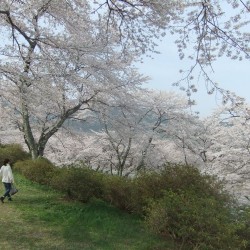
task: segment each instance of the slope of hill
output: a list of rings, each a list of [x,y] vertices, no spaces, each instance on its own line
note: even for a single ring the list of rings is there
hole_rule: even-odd
[[[1,237],[0,244],[0,249],[8,250],[9,249],[44,249],[61,249],[66,250],[70,249],[75,250],[81,249],[92,250],[141,250],[145,250],[176,249],[173,243],[164,241],[146,231],[143,227],[139,218],[122,212],[100,201],[93,201],[88,204],[79,203],[65,200],[61,194],[41,185],[35,184],[23,178],[22,176],[15,174],[16,178],[16,184],[20,190],[13,198],[13,202],[6,201],[4,204],[0,204],[0,233]],[[3,194],[3,188],[1,184],[0,191]]]

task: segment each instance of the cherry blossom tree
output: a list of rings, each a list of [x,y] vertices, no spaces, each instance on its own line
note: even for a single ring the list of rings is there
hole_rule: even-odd
[[[53,1],[20,1],[16,3],[12,1],[5,1],[1,6],[0,13],[1,17],[0,22],[1,31],[5,38],[0,45],[1,59],[0,63],[1,89],[1,104],[9,109],[9,116],[13,118],[13,121],[23,134],[25,142],[34,158],[42,156],[47,142],[63,125],[65,121],[81,110],[90,109],[94,102],[102,102],[105,95],[118,96],[120,92],[126,92],[139,85],[144,81],[142,77],[129,67],[133,56],[133,51],[130,55],[120,53],[117,43],[118,35],[114,32],[106,33],[106,26],[97,19],[91,16],[92,11],[88,2],[76,1]]]
[[[170,135],[166,135],[167,128],[171,126],[173,132],[176,122],[183,122],[181,118],[185,119],[185,113],[188,107],[186,98],[171,92],[154,92],[142,89],[124,95],[124,98],[113,98],[105,101],[110,105],[103,105],[99,103],[95,103],[92,108],[95,112],[85,112],[88,121],[93,120],[89,127],[98,129],[81,132],[81,127],[86,123],[80,123],[76,131],[61,130],[54,136],[49,141],[44,155],[58,164],[82,163],[87,165],[94,169],[106,172],[113,174],[124,175],[134,174],[138,171],[149,169],[157,169],[163,165],[166,161],[173,162],[180,162],[184,159],[182,151],[177,148]],[[80,111],[77,118],[83,117]],[[101,125],[96,126],[97,122]],[[59,139],[63,136],[63,140]]]
[[[195,71],[198,66],[200,73],[204,76],[209,94],[217,90],[221,92],[226,100],[237,98],[233,94],[225,91],[212,78],[210,73],[214,70],[212,66],[213,61],[220,57],[225,56],[233,60],[238,60],[249,59],[249,17],[250,5],[249,1],[233,0],[212,0],[190,1],[182,0],[178,1],[174,0],[156,0],[152,1],[142,0],[96,0],[94,1],[86,1],[83,5],[81,1],[66,1],[66,5],[63,6],[66,13],[71,8],[81,8],[86,14],[91,15],[91,20],[97,20],[105,26],[105,34],[116,33],[117,35],[115,39],[120,45],[120,49],[124,52],[133,47],[135,53],[139,55],[156,49],[157,41],[167,34],[167,31],[175,35],[180,59],[186,57],[191,59],[190,69],[183,71],[183,75],[182,80],[186,80],[187,86],[186,90],[188,94],[197,89],[192,80],[196,74]],[[36,5],[38,1],[23,1],[3,1],[8,5],[16,5],[19,7],[25,6],[30,10]],[[46,0],[40,8],[43,9],[52,9],[52,6],[58,3],[63,4],[59,0]],[[8,7],[0,11],[4,15],[8,16]],[[180,86],[180,81],[175,84]]]
[[[115,173],[119,175],[125,175],[150,168],[155,169],[167,161],[161,156],[158,160],[156,155],[160,155],[160,151],[164,155],[163,151],[156,146],[160,141],[165,140],[167,130],[171,127],[173,131],[177,122],[183,122],[182,119],[185,119],[185,112],[187,112],[187,100],[182,96],[169,92],[161,92],[143,91],[141,90],[127,98],[117,100],[112,103],[112,107],[99,107],[98,117],[103,129],[102,131],[95,134],[99,138],[98,143],[102,145],[103,151],[101,158],[106,157],[105,163],[111,173]]]
[[[188,81],[186,91],[188,96],[198,90],[192,82],[194,70],[198,67],[205,78],[210,93],[217,89],[224,95],[224,101],[232,100],[238,105],[242,100],[223,90],[211,79],[207,68],[212,69],[212,62],[221,56],[227,56],[231,59],[236,60],[249,59],[249,34],[247,30],[249,23],[249,2],[228,0],[221,1],[215,0],[190,1],[162,0],[149,1],[145,0],[97,0],[93,1],[67,0],[2,0],[0,10],[0,29],[2,40],[0,46],[0,81],[2,107],[9,109],[8,115],[23,134],[25,142],[34,158],[42,156],[49,140],[65,123],[69,118],[79,118],[80,111],[90,109],[98,103],[105,105],[113,98],[124,97],[141,85],[145,80],[130,67],[134,61],[139,60],[143,54],[156,51],[157,40],[166,35],[168,30],[177,36],[176,44],[178,45],[180,60],[186,56],[193,61],[192,67],[182,77]],[[148,146],[152,145],[149,138]],[[143,151],[148,150],[146,146]]]
[[[198,167],[202,167],[207,160],[207,151],[211,143],[207,135],[206,131],[207,129],[203,121],[196,116],[192,116],[188,114],[184,114],[183,117],[179,117],[179,119],[175,121],[175,125],[167,130],[168,138],[175,144],[177,149],[182,152],[182,156],[180,158],[182,163],[188,165],[194,165]]]
[[[210,117],[208,117],[205,121],[207,128],[208,128],[206,137],[210,140],[210,146],[207,151],[206,171],[213,174],[217,174],[220,178],[224,178],[227,182],[228,188],[238,196],[242,200],[244,200],[244,196],[249,196],[250,185],[249,187],[250,171],[249,167],[250,161],[250,128],[249,124],[250,118],[249,105],[239,105],[235,107],[228,105],[220,108]]]
[[[203,76],[202,80],[206,85],[208,94],[212,94],[216,91],[222,94],[224,102],[231,101],[239,104],[243,100],[227,90],[223,89],[212,76],[213,70],[213,62],[222,56],[232,60],[249,60],[249,54],[250,50],[249,43],[250,35],[249,31],[250,11],[250,1],[228,0],[212,0],[190,1],[182,0],[178,1],[174,0],[157,0],[153,1],[137,0],[133,1],[129,0],[100,0],[94,2],[93,7],[97,13],[106,13],[102,16],[103,22],[107,22],[107,27],[113,26],[118,27],[121,33],[121,40],[125,42],[131,38],[133,44],[139,45],[139,48],[143,51],[154,51],[157,40],[170,33],[175,36],[175,41],[177,46],[180,60],[186,58],[190,60],[190,68],[181,71],[182,75],[174,84],[184,90],[188,96],[198,89],[196,83]],[[148,43],[152,41],[156,43]]]

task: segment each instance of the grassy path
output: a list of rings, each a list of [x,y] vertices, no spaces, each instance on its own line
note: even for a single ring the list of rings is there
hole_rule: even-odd
[[[145,230],[138,218],[122,212],[100,201],[94,201],[89,204],[83,204],[75,202],[66,202],[62,195],[46,187],[35,184],[30,182],[19,175],[15,175],[17,186],[20,190],[13,198],[13,203],[6,200],[4,204],[0,204],[0,250],[19,249],[42,249],[44,250],[49,249],[76,250],[80,249],[93,250],[170,250],[175,249],[174,245],[166,242],[154,236]],[[3,187],[1,183],[0,189],[1,195],[3,192]]]

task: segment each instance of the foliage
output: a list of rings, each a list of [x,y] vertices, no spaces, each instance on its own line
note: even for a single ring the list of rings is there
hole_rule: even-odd
[[[24,160],[29,158],[30,157],[28,153],[24,151],[22,147],[18,144],[8,144],[2,145],[1,143],[0,148],[0,159],[1,165],[3,162],[5,158],[10,159],[11,163],[15,164],[14,163],[19,160]]]
[[[248,250],[250,250],[250,207],[248,206],[239,207],[237,211],[239,215],[238,221],[242,224],[242,227],[238,229],[237,234],[239,237],[244,239],[245,241],[245,248]]]
[[[249,105],[245,104],[243,105],[237,105],[233,106],[229,105],[225,105],[219,108],[209,117],[205,119],[204,123],[207,127],[206,136],[209,142],[209,146],[206,150],[206,163],[209,167],[208,171],[223,177],[228,181],[228,189],[233,193],[238,196],[240,201],[245,203],[250,201],[245,198],[249,195],[250,190],[249,181],[250,176],[249,167],[250,163],[249,150],[250,132]]]
[[[131,183],[133,187],[132,197],[134,206],[134,210],[141,214],[144,214],[144,209],[147,205],[149,200],[157,200],[163,197],[165,191],[172,190],[179,193],[179,190],[190,190],[198,195],[202,195],[207,197],[211,197],[222,202],[229,203],[232,201],[230,196],[223,188],[223,182],[217,180],[215,177],[207,175],[202,175],[196,167],[190,166],[174,164],[169,164],[169,163],[165,165],[165,169],[159,172],[143,173],[136,177]]]
[[[91,110],[95,103],[109,103],[111,99],[120,98],[137,88],[146,78],[141,76],[131,65],[133,59],[136,55],[135,48],[126,45],[126,49],[120,47],[118,30],[111,28],[108,33],[106,23],[99,20],[103,15],[96,15],[91,1],[82,2],[78,0],[45,1],[41,0],[34,1],[30,0],[23,4],[6,1],[0,8],[0,31],[4,33],[5,37],[0,46],[1,54],[4,58],[0,63],[0,87],[1,91],[0,102],[0,107],[4,112],[4,117],[8,117],[12,124],[18,124],[18,129],[22,132],[33,159],[44,155],[44,151],[49,140],[63,125],[69,118],[84,118],[84,111]]]
[[[147,79],[139,74],[133,65],[147,52],[156,52],[157,42],[169,32],[176,35],[176,42],[180,59],[184,58],[187,51],[192,47],[191,54],[186,57],[193,61],[193,66],[179,78],[188,80],[184,89],[189,99],[189,104],[194,103],[190,98],[191,93],[197,91],[195,84],[190,84],[197,65],[206,81],[208,93],[212,93],[216,89],[222,93],[225,101],[232,99],[238,104],[243,102],[238,98],[231,98],[230,93],[222,90],[210,77],[206,69],[217,57],[226,56],[234,60],[249,59],[249,35],[246,31],[249,24],[249,5],[240,1],[224,1],[212,0],[194,1],[190,3],[186,1],[166,0],[145,1],[139,0],[95,1],[63,0],[59,1],[30,0],[26,1],[4,1],[0,8],[0,30],[4,37],[0,46],[1,54],[3,58],[0,62],[0,87],[1,91],[0,102],[1,118],[8,120],[7,124],[18,128],[22,134],[33,158],[43,155],[49,139],[54,136],[67,120],[74,118],[86,119],[82,111],[90,110],[99,105],[103,107],[113,107],[113,100],[119,100],[122,108],[123,101],[129,98],[131,93],[135,93]],[[117,148],[119,141],[110,134],[109,140],[116,140],[113,147]],[[139,165],[143,165],[144,158],[142,154]],[[174,84],[183,89],[178,81]],[[100,112],[99,106],[95,111]],[[164,117],[162,111],[160,117]],[[148,150],[149,144],[144,150]]]
[[[165,192],[163,199],[152,201],[147,210],[146,222],[147,226],[157,233],[167,238],[172,238],[183,243],[192,245],[194,249],[243,249],[244,245],[244,241],[238,237],[236,232],[242,225],[232,220],[232,215],[229,208],[222,203],[211,196],[209,197],[203,196],[190,190],[181,190],[177,192],[170,190]]]
[[[99,108],[98,119],[102,126],[103,130],[95,134],[96,140],[94,147],[103,149],[101,153],[96,153],[97,156],[92,160],[91,165],[97,165],[105,169],[105,171],[122,176],[134,174],[141,169],[149,168],[151,169],[164,163],[164,158],[165,152],[158,147],[154,146],[159,144],[159,141],[164,141],[172,135],[174,130],[178,134],[176,126],[180,120],[182,124],[189,124],[196,117],[187,114],[187,99],[180,95],[171,92],[157,91],[141,90],[130,94],[129,98],[122,100],[122,106],[119,99],[113,109],[112,107]],[[82,158],[87,156],[82,152]],[[110,166],[110,169],[107,168],[107,162]]]
[[[134,209],[131,198],[131,194],[133,193],[133,189],[132,182],[130,179],[124,177],[118,176],[112,176],[106,175],[104,179],[104,188],[103,199],[113,205],[123,210],[125,210],[129,212],[133,212],[135,210]]]
[[[115,176],[106,175],[104,179],[104,191],[103,198],[115,206],[127,211],[131,213],[135,213],[142,216],[144,214],[144,210],[148,203],[148,200],[153,199],[157,199],[162,197],[162,192],[166,187],[166,183],[164,179],[161,174],[155,173],[146,173],[134,178],[130,178]]]
[[[114,250],[118,249],[123,250],[144,250],[161,249],[168,250],[179,249],[173,241],[166,241],[161,238],[154,235],[144,228],[139,218],[125,213],[99,200],[95,200],[87,204],[83,204],[78,202],[69,202],[62,198],[62,193],[51,189],[44,185],[40,185],[30,181],[15,172],[16,181],[21,191],[17,196],[13,197],[14,201],[1,207],[0,226],[1,239],[0,244],[0,249],[8,250],[15,249],[54,249],[83,250],[81,249],[95,250],[99,249],[106,250]],[[0,185],[0,192],[3,192],[4,186]],[[6,233],[6,227],[8,227],[8,233]],[[9,236],[14,234],[14,238]]]
[[[191,166],[173,165],[168,164],[163,172],[157,173],[145,173],[140,175],[133,179],[115,176],[109,176],[106,180],[104,192],[104,199],[108,201],[112,204],[124,210],[141,215],[145,215],[146,224],[156,233],[160,234],[167,238],[172,238],[181,243],[202,249],[242,249],[247,243],[248,235],[238,235],[243,232],[247,225],[245,219],[239,222],[239,216],[238,212],[233,214],[235,204],[232,198],[223,188],[223,182],[219,181],[214,176],[202,175],[196,168]]]
[[[184,165],[174,164],[167,163],[162,173],[162,177],[166,184],[168,189],[176,191],[181,190],[191,190],[199,195],[206,196],[208,197],[213,196],[215,199],[220,200],[226,203],[232,201],[231,195],[226,191],[224,187],[225,183],[214,176],[206,174],[202,174],[199,169],[193,166],[188,166]]]
[[[223,183],[212,176],[202,175],[197,168],[191,166],[166,164],[165,169],[159,172],[145,173],[141,173],[133,178],[128,178],[100,173],[83,166],[74,165],[57,168],[48,161],[43,159],[20,161],[15,164],[15,169],[19,171],[28,178],[42,184],[46,184],[67,195],[68,198],[80,201],[85,203],[97,198],[101,199],[120,209],[133,213],[145,218],[146,225],[155,233],[163,236],[167,239],[171,239],[185,245],[189,245],[194,248],[203,249],[246,249],[249,245],[249,207],[241,211],[230,195],[225,192],[223,188]]]
[[[92,170],[85,167],[80,168],[75,166],[71,166],[69,167],[65,167],[60,169],[54,177],[51,183],[51,186],[58,190],[65,192],[70,199],[75,199],[84,202],[88,202],[92,198],[96,197],[96,198],[100,197],[103,191],[103,187],[101,179],[102,175]]]
[[[36,158],[38,159],[32,160],[33,159],[22,161],[18,161],[14,166],[15,170],[16,170],[22,174],[27,178],[35,182],[48,185],[50,184],[53,177],[57,171],[55,167],[51,162],[44,158]]]

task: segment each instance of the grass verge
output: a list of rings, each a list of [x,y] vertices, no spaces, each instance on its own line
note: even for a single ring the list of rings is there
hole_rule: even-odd
[[[127,214],[99,200],[92,201],[87,204],[65,200],[61,194],[45,186],[42,186],[31,182],[19,175],[15,174],[16,183],[19,191],[13,198],[13,202],[6,201],[4,204],[0,204],[0,233],[1,237],[0,244],[0,249],[44,249],[42,250],[51,249],[76,250],[80,249],[93,250],[157,250],[177,249],[173,242],[167,242],[149,233],[144,227],[141,220],[138,217]],[[3,193],[3,185],[1,185],[0,192]]]

